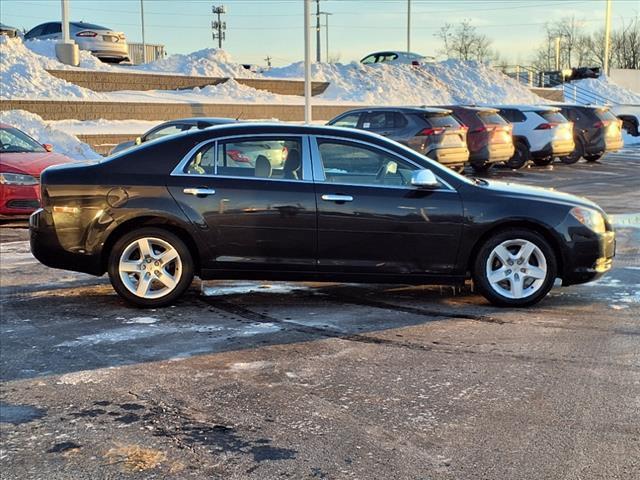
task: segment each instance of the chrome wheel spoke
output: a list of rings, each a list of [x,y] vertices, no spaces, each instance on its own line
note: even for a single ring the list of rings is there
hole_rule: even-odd
[[[152,246],[150,242],[150,239],[146,238],[144,238],[137,241],[137,244],[140,251],[141,258],[153,256],[153,251]]]
[[[546,276],[546,271],[538,267],[529,265],[526,267],[526,271],[525,275],[530,278],[539,279],[544,279]]]
[[[528,263],[530,258],[532,254],[535,250],[537,248],[536,245],[530,242],[528,242],[522,246],[518,254],[519,259],[523,261],[524,263]]]
[[[136,291],[136,295],[143,297],[147,296],[151,285],[152,279],[149,274],[141,274],[138,283]]]
[[[512,278],[510,281],[511,285],[511,291],[513,295],[514,298],[521,298],[523,295],[523,281],[522,277],[517,278],[519,279]]]
[[[489,279],[490,283],[495,284],[500,282],[503,281],[508,278],[507,269],[503,267],[499,269],[494,271],[490,274]]]
[[[170,263],[175,259],[178,257],[178,252],[173,248],[171,248],[162,253],[158,259],[160,261],[162,266],[165,266]]]
[[[165,287],[171,289],[171,290],[176,287],[177,282],[175,278],[164,271],[160,275],[156,277],[158,281],[162,283]]]
[[[119,269],[121,272],[125,272],[130,273],[140,272],[140,263],[137,261],[125,260],[121,260],[119,264]]]
[[[494,252],[503,265],[507,265],[510,260],[512,260],[512,256],[510,252],[509,252],[505,246],[499,245],[494,251]]]

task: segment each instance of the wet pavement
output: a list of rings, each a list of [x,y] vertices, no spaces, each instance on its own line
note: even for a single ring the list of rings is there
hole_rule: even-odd
[[[25,231],[17,225],[0,227],[0,349],[0,470],[3,479],[193,478],[226,479],[316,478],[321,479],[640,479],[640,154],[615,154],[598,163],[490,172],[488,177],[556,188],[592,198],[612,214],[619,235],[614,269],[597,283],[554,289],[543,303],[525,310],[496,309],[468,288],[266,282],[195,282],[187,296],[171,308],[152,310],[130,309],[113,292],[107,279],[49,269],[37,263],[30,254]]]

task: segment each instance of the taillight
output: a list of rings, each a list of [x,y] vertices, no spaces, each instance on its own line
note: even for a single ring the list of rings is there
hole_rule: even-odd
[[[238,163],[250,163],[250,161],[249,157],[242,153],[241,151],[237,150],[227,150],[227,155],[234,161]]]
[[[98,34],[96,32],[90,31],[81,31],[76,34],[76,36],[81,37],[96,37]]]
[[[426,128],[420,131],[415,135],[417,136],[427,136],[436,135],[444,133],[445,129],[444,127],[437,127],[433,128]]]
[[[542,123],[535,128],[535,130],[545,130],[552,129],[558,126],[560,124],[554,123]]]
[[[595,123],[594,123],[593,127],[596,128],[603,128],[608,126],[609,124],[609,122],[607,121],[599,121]]]

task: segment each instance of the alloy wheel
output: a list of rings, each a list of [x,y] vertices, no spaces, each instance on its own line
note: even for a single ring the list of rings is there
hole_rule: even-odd
[[[541,249],[533,242],[523,239],[511,239],[501,243],[492,250],[486,262],[486,275],[489,285],[498,294],[509,299],[522,299],[534,295],[544,285],[547,274],[547,261]]]
[[[178,252],[171,244],[164,240],[153,237],[144,237],[135,240],[126,247],[119,259],[118,268],[119,277],[127,290],[138,297],[146,299],[157,299],[165,296],[172,292],[178,284],[182,275],[183,269],[182,261]]]

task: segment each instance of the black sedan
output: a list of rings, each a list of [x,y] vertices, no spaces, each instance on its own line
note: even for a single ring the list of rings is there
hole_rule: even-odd
[[[154,307],[172,303],[189,287],[194,275],[207,279],[263,279],[401,283],[408,284],[460,284],[471,278],[477,289],[494,304],[515,307],[532,305],[545,296],[559,277],[565,285],[591,281],[610,269],[614,252],[614,233],[605,213],[592,201],[566,194],[512,184],[467,179],[404,146],[380,136],[361,131],[332,127],[237,123],[158,139],[98,162],[46,168],[41,178],[42,207],[30,217],[31,247],[35,256],[47,266],[101,275],[107,272],[116,291],[135,306]],[[252,162],[235,161],[250,156],[259,143],[286,153],[284,161],[276,167],[262,154]]]

